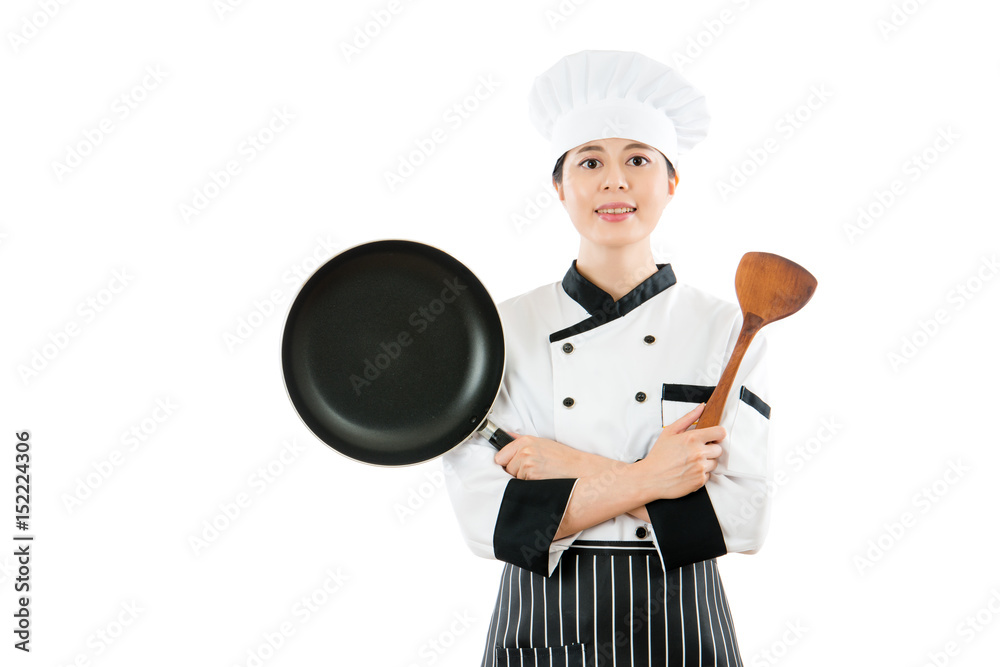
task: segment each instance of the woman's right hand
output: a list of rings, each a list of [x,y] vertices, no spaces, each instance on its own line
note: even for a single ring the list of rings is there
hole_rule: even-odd
[[[705,404],[703,403],[664,428],[647,456],[635,465],[641,465],[660,498],[679,498],[699,489],[706,483],[710,474],[717,467],[717,459],[722,453],[722,447],[717,443],[725,438],[726,431],[721,425],[700,429],[688,430],[703,412]]]

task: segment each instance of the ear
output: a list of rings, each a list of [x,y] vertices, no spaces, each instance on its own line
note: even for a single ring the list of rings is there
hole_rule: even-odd
[[[555,178],[553,178],[552,181],[553,188],[555,189],[557,194],[560,201],[564,203],[565,202],[565,198],[563,190],[562,185],[556,182]]]
[[[669,185],[669,195],[673,196],[676,188],[679,181],[679,176],[675,170],[673,179],[668,179]]]

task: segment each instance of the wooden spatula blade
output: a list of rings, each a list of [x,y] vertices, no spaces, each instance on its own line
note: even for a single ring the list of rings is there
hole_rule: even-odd
[[[736,285],[737,297],[743,313],[743,324],[733,352],[696,426],[700,429],[718,425],[740,364],[754,336],[763,326],[793,314],[802,308],[811,298],[817,286],[817,280],[812,274],[795,262],[774,254],[761,252],[751,252],[744,255],[738,266],[736,274]]]
[[[809,271],[789,259],[771,253],[759,252],[745,253],[739,264],[736,273],[736,288],[737,296],[745,317],[747,313],[753,313],[762,319],[761,326],[784,318],[800,310],[811,298],[817,286],[817,280]]]

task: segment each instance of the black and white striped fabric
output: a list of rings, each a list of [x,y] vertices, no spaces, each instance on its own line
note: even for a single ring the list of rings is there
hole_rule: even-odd
[[[606,667],[643,666],[674,667],[715,666],[740,667],[742,663],[727,600],[714,558],[664,572],[655,546],[647,542],[616,542],[577,540],[563,555],[558,566],[549,578],[510,564],[504,568],[481,667]]]

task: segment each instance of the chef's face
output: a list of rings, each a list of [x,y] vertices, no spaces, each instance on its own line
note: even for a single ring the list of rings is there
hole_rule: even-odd
[[[590,242],[603,246],[616,247],[630,245],[647,239],[656,226],[667,203],[672,199],[677,181],[676,177],[670,178],[666,161],[659,151],[643,143],[621,138],[610,138],[589,141],[568,151],[563,164],[562,183],[554,183],[560,199],[578,232]],[[615,204],[614,208],[630,208],[635,210],[617,214],[607,211],[609,204]]]

